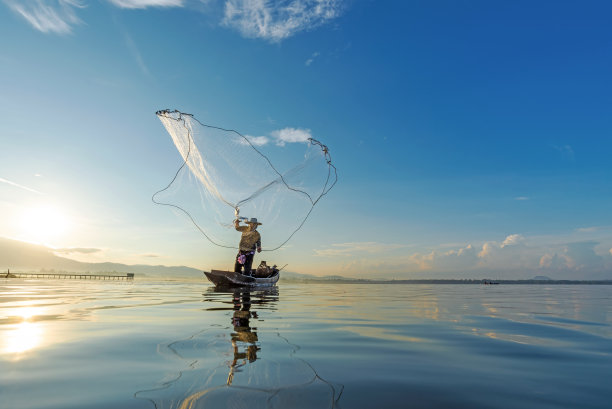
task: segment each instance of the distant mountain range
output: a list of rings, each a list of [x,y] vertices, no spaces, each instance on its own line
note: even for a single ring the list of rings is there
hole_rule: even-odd
[[[127,273],[132,273],[143,276],[166,277],[202,277],[202,270],[184,266],[140,265],[130,265],[110,262],[94,263],[81,262],[56,255],[53,248],[0,237],[0,273],[10,270],[16,272],[48,271],[53,270],[57,272],[110,273],[108,272]],[[294,281],[299,282],[325,280],[347,280],[343,277],[337,276],[319,277],[311,275],[294,273],[283,271],[281,277],[287,281]]]
[[[184,266],[142,265],[129,265],[118,263],[105,262],[101,263],[89,263],[76,261],[56,255],[52,248],[0,237],[0,273],[10,269],[16,271],[29,271],[50,270],[70,272],[85,272],[94,273],[109,272],[132,273],[139,275],[176,277],[202,277],[202,271],[197,269]]]

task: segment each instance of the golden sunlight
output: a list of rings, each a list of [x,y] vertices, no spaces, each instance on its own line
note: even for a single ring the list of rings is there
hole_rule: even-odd
[[[8,354],[19,354],[34,349],[42,342],[43,336],[43,331],[39,323],[33,323],[25,321],[17,325],[14,329],[6,334],[3,347],[1,351]]]
[[[20,354],[33,349],[40,345],[43,339],[43,330],[40,323],[29,321],[36,315],[40,314],[41,309],[34,307],[18,307],[14,312],[21,318],[21,322],[16,324],[3,335],[3,341],[0,347],[0,353],[5,354]]]
[[[66,214],[54,206],[46,205],[40,205],[25,209],[22,216],[21,223],[22,236],[25,240],[35,242],[43,242],[61,237],[67,231],[70,226],[70,222]]]

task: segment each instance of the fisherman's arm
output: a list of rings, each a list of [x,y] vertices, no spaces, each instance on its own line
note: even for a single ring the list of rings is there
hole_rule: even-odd
[[[240,226],[240,220],[238,219],[237,218],[234,222],[235,229],[238,231],[242,232],[246,231],[246,230],[248,226]]]

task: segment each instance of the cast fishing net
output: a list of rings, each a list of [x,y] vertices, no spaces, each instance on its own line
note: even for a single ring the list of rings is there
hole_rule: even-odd
[[[155,203],[172,207],[182,212],[211,243],[221,247],[236,248],[237,239],[234,221],[237,217],[255,218],[264,225],[259,229],[262,233],[264,251],[273,251],[283,246],[302,227],[321,198],[327,194],[337,181],[337,174],[327,147],[303,130],[289,129],[274,132],[269,136],[252,137],[243,135],[236,131],[200,123],[193,115],[177,111],[163,110],[156,113],[170,135],[183,160],[182,165],[168,186],[154,194],[152,199]]]

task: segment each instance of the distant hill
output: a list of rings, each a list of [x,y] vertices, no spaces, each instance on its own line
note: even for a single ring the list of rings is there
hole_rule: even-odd
[[[308,274],[304,274],[292,272],[288,272],[282,271],[280,279],[285,282],[310,282],[333,281],[350,281],[354,279],[344,277],[336,275],[330,276],[317,276]]]
[[[602,285],[612,285],[612,280],[555,280],[545,276],[537,276],[532,279],[501,279],[497,280],[485,279],[430,278],[414,279],[364,279],[350,278],[339,276],[318,276],[288,272],[283,272],[280,279],[282,282],[291,283],[346,284],[386,284],[397,285],[401,284],[434,285],[440,284],[467,285],[497,285],[501,284],[514,285],[537,285],[541,284],[550,285],[587,285],[591,284]]]
[[[144,276],[154,276],[201,277],[202,273],[200,270],[184,266],[142,265],[129,265],[118,263],[105,262],[101,263],[91,263],[81,262],[58,256],[53,253],[53,249],[43,246],[0,237],[0,272],[10,269],[16,271],[25,271],[52,270],[70,272],[87,272],[92,273],[109,272],[132,273]]]

